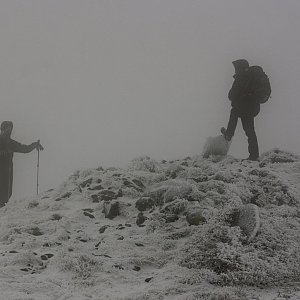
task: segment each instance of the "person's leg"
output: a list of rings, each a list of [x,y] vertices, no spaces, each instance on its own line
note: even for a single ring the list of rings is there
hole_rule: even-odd
[[[254,121],[254,117],[250,116],[242,116],[241,119],[243,128],[247,137],[248,137],[248,143],[249,159],[253,160],[257,160],[259,156],[259,151],[257,137],[255,132]]]
[[[7,202],[9,200],[12,195],[13,179],[13,165],[12,163],[9,169],[9,177],[8,192],[8,198]]]
[[[235,109],[233,108],[232,108],[230,113],[230,117],[229,120],[225,134],[225,136],[227,140],[231,140],[231,139],[234,135],[235,131],[238,121],[239,116]]]
[[[0,171],[0,208],[4,206],[8,202],[9,198],[9,174],[8,169],[7,167],[3,167]]]

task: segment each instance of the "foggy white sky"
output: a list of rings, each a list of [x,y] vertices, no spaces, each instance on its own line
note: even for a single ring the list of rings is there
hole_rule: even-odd
[[[252,64],[262,65],[270,78],[273,92],[271,100],[263,106],[260,115],[255,119],[261,153],[276,146],[300,154],[299,126],[300,40],[300,0],[294,0],[163,0],[100,0],[96,1],[60,0],[27,1],[0,0],[0,92],[1,98],[0,121],[11,119],[14,123],[13,138],[27,144],[40,138],[46,149],[41,155],[40,189],[44,190],[59,184],[76,169],[102,166],[124,166],[135,156],[148,155],[157,160],[180,158],[200,153],[207,136],[219,134],[219,128],[227,124],[230,108],[227,95],[232,83],[233,67],[231,63],[234,59],[245,58]],[[36,153],[26,155],[16,154],[14,161],[15,180],[14,196],[26,196],[35,193]],[[248,157],[246,138],[239,123],[230,153],[238,157]]]

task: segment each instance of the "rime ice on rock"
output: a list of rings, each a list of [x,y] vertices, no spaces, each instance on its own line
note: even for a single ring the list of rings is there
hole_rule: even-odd
[[[299,239],[300,223],[300,161],[297,156],[283,151],[275,150],[261,155],[261,164],[243,162],[231,157],[213,159],[196,156],[191,158],[159,163],[148,157],[134,159],[129,169],[99,168],[75,172],[56,190],[50,190],[30,199],[12,199],[0,212],[0,266],[2,274],[0,289],[6,299],[27,299],[29,293],[34,299],[57,298],[82,299],[100,297],[107,299],[153,299],[164,298],[168,293],[169,299],[212,299],[217,295],[231,299],[255,299],[260,297],[247,297],[251,290],[247,286],[276,286],[277,292],[280,287],[299,281],[300,275]],[[233,224],[227,218],[234,210],[239,212]],[[246,296],[241,295],[239,285],[243,285]],[[150,282],[144,282],[148,278],[152,278]],[[300,299],[297,294],[293,299]]]
[[[237,213],[236,220],[236,225],[240,227],[242,230],[247,236],[249,242],[255,237],[259,229],[260,225],[260,221],[259,210],[258,206],[257,206],[253,204],[246,204],[239,209]]]

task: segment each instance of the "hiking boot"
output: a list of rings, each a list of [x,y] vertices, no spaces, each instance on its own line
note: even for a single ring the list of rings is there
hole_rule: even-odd
[[[226,130],[223,126],[221,129],[222,130],[220,130],[223,135],[225,139],[225,140],[230,141],[231,139],[231,137],[226,134]]]
[[[249,156],[248,158],[244,159],[241,160],[244,161],[259,161],[259,158],[257,157],[258,158],[252,157]]]

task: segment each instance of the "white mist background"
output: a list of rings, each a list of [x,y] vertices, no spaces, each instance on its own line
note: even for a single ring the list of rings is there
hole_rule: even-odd
[[[112,166],[123,167],[136,156],[147,155],[157,160],[171,160],[201,153],[206,137],[219,134],[220,127],[227,125],[230,109],[227,95],[232,83],[234,70],[231,61],[241,58],[247,58],[249,63],[263,66],[271,81],[272,89],[272,99],[262,107],[260,115],[256,119],[256,127],[261,153],[275,147],[294,152],[300,153],[299,127],[300,37],[300,2],[296,0],[217,0],[202,1],[186,0],[107,0],[97,1],[61,0],[27,1],[1,0],[0,5],[0,92],[1,98],[0,121],[11,119],[14,123],[13,138],[27,144],[40,138],[45,148],[40,157],[40,191],[55,187],[77,169],[102,166]],[[34,195],[36,188],[36,172],[37,152],[29,154],[16,154],[14,160],[14,197]],[[240,122],[229,153],[237,157],[248,157],[247,141]]]

